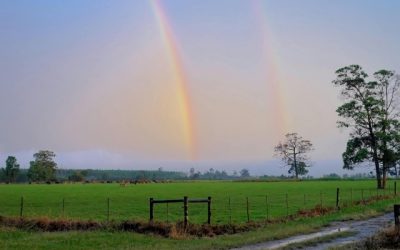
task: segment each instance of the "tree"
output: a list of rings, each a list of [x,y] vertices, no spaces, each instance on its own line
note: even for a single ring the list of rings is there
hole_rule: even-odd
[[[347,143],[345,152],[342,155],[345,169],[352,169],[356,166],[368,161],[374,163],[377,185],[378,188],[385,188],[387,174],[396,164],[400,160],[399,147],[400,140],[399,103],[399,99],[400,77],[392,71],[382,70],[374,73],[374,80],[369,80],[368,76],[359,65],[350,65],[336,70],[336,78],[332,83],[341,88],[341,95],[345,103],[338,107],[336,111],[343,120],[338,121],[338,127],[351,128],[350,137]]]
[[[28,171],[28,176],[31,181],[52,181],[56,179],[56,175],[57,163],[52,159],[56,156],[54,152],[46,150],[42,150],[32,156],[34,156],[35,160],[30,162],[30,167]]]
[[[6,167],[4,168],[2,168],[3,175],[7,183],[8,182],[15,182],[17,176],[20,170],[20,167],[17,161],[16,157],[12,156],[8,156],[6,160]]]
[[[190,178],[195,179],[193,178],[195,174],[195,170],[192,166],[192,168],[190,168],[189,175]]]
[[[289,170],[288,171],[289,174],[294,174],[296,177],[296,169],[297,171],[297,175],[296,179],[299,176],[305,175],[309,172],[307,168],[308,167],[309,167],[305,162],[301,161],[295,164],[294,161],[290,166]]]
[[[307,169],[310,165],[308,162],[309,158],[307,154],[313,149],[313,145],[309,140],[305,140],[300,136],[296,133],[289,133],[285,135],[285,141],[282,143],[281,141],[275,148],[275,154],[277,157],[281,157],[282,160],[286,165],[290,167],[288,173],[290,174],[294,174],[295,178],[298,179],[299,175],[304,175],[308,173]]]
[[[77,182],[81,182],[85,180],[85,176],[86,176],[84,171],[74,171],[68,178],[69,181]]]
[[[250,174],[248,169],[244,169],[240,170],[240,175],[242,178],[246,178],[250,177]]]

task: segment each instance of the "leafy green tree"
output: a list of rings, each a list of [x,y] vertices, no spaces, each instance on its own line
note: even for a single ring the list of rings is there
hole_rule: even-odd
[[[338,107],[337,112],[339,116],[344,119],[338,121],[338,127],[351,128],[350,137],[347,143],[346,149],[342,156],[345,169],[352,169],[356,166],[369,161],[374,163],[377,183],[377,188],[385,188],[387,174],[391,168],[395,166],[399,159],[400,128],[399,115],[400,78],[393,71],[381,70],[375,73],[373,80],[369,80],[368,75],[359,65],[350,65],[336,70],[336,78],[332,83],[341,88],[341,95],[345,103]]]
[[[250,173],[248,169],[244,169],[240,170],[240,175],[242,178],[246,178],[250,177]]]
[[[55,161],[54,162],[54,157],[56,156],[54,152],[46,150],[42,150],[32,156],[34,156],[35,160],[30,162],[30,167],[28,171],[28,176],[31,181],[52,181],[56,179],[56,175],[57,165]]]
[[[285,141],[278,144],[275,148],[275,156],[280,157],[285,164],[290,167],[288,173],[294,175],[297,180],[300,175],[306,175],[308,172],[307,168],[310,167],[308,153],[314,149],[312,143],[308,140],[304,139],[296,133],[289,133],[285,135]]]
[[[85,175],[86,177],[85,171],[75,171],[68,177],[69,181],[78,182],[80,182],[85,181]]]
[[[310,166],[305,163],[301,161],[297,163],[297,168],[296,165],[294,162],[290,165],[290,167],[288,171],[289,174],[295,174],[296,176],[296,170],[297,169],[297,171],[297,175],[300,176],[305,175],[309,172],[307,168]]]
[[[20,170],[20,167],[17,161],[16,157],[12,156],[8,156],[6,160],[6,167],[1,169],[3,173],[4,179],[8,182],[15,182],[15,181]]]

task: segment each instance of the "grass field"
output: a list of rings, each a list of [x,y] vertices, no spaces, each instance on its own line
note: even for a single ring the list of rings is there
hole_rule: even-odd
[[[0,185],[0,215],[9,216],[18,216],[20,212],[20,199],[24,197],[23,215],[30,217],[45,216],[53,218],[63,217],[63,198],[65,203],[64,216],[68,218],[102,220],[107,219],[107,198],[110,198],[110,219],[115,220],[133,219],[147,220],[149,216],[149,198],[162,199],[174,199],[186,196],[190,198],[204,198],[208,196],[212,196],[212,223],[239,223],[247,221],[246,197],[249,201],[249,208],[250,220],[261,220],[267,217],[271,219],[281,217],[295,213],[299,210],[312,208],[322,203],[323,206],[334,207],[336,199],[336,187],[340,188],[340,202],[343,204],[377,195],[373,179],[363,181],[312,181],[290,182],[236,182],[210,181],[188,182],[130,185],[123,187],[118,184],[63,184],[45,185],[29,184]],[[163,204],[155,205],[155,220],[172,221],[182,220],[182,204]],[[201,224],[207,220],[207,204],[189,204],[189,221]],[[389,181],[387,190],[380,190],[378,195],[393,193],[393,181]]]
[[[65,217],[100,220],[105,220],[107,211],[107,198],[111,198],[111,219],[117,220],[130,219],[148,220],[148,199],[180,198],[186,195],[195,198],[213,196],[213,223],[227,223],[231,214],[233,222],[247,222],[246,207],[246,196],[250,200],[250,216],[252,220],[265,219],[267,210],[265,196],[268,195],[270,218],[286,216],[286,193],[289,201],[289,213],[295,213],[298,209],[311,208],[320,203],[331,207],[335,205],[336,187],[340,188],[342,204],[362,199],[377,195],[374,181],[313,181],[290,182],[189,182],[135,185],[122,187],[117,184],[73,184],[51,185],[0,185],[0,215],[18,216],[20,211],[20,196],[24,197],[24,215],[29,217],[44,216],[57,218],[62,216],[62,199],[65,198]],[[366,205],[349,206],[323,216],[308,218],[303,218],[276,224],[267,224],[263,227],[247,232],[230,235],[200,238],[189,236],[179,239],[164,238],[160,236],[128,232],[101,230],[97,231],[41,232],[21,230],[10,227],[0,227],[0,249],[155,249],[226,249],[247,244],[287,237],[296,234],[314,231],[333,221],[368,217],[392,209],[393,203],[398,201],[398,196]],[[189,220],[200,223],[206,221],[206,206],[190,204]],[[169,205],[169,221],[182,219],[182,205]],[[156,208],[156,220],[167,220],[165,204]],[[380,195],[393,191],[394,182],[390,181],[391,190],[379,191]],[[232,212],[229,212],[228,202],[230,196]],[[304,194],[306,194],[306,202],[304,205]]]

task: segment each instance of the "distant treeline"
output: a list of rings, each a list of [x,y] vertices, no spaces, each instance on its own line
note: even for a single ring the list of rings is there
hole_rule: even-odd
[[[173,180],[181,179],[185,179],[187,175],[182,172],[171,171],[155,170],[151,171],[147,170],[111,170],[89,169],[84,170],[62,169],[57,169],[56,174],[56,178],[59,180],[69,180],[79,174],[83,176],[85,180],[119,181],[120,180],[168,180],[175,179]]]
[[[225,171],[211,170],[205,171],[204,173],[196,172],[193,174],[175,171],[165,171],[161,169],[157,170],[112,170],[90,169],[57,169],[55,173],[56,177],[53,181],[61,181],[59,182],[70,181],[76,182],[85,181],[118,181],[167,180],[227,180],[250,181],[273,181],[292,180],[293,176],[288,176],[282,175],[278,176],[270,175],[266,175],[257,177],[247,176],[242,176],[239,174],[228,175]],[[305,180],[336,180],[345,179],[349,180],[372,179],[375,177],[370,174],[360,174],[349,175],[345,174],[341,176],[334,173],[332,173],[319,178],[316,178],[309,176],[301,178]],[[22,183],[31,181],[28,176],[28,169],[20,169],[15,179],[13,182]],[[3,173],[0,170],[0,182],[7,182],[7,180]]]
[[[116,181],[140,183],[154,182],[168,180],[228,180],[251,181],[271,181],[288,180],[293,179],[293,176],[287,176],[283,175],[277,176],[270,176],[266,175],[258,177],[251,176],[248,169],[244,169],[228,174],[225,170],[220,171],[213,168],[203,172],[197,171],[193,168],[190,169],[188,174],[183,172],[175,171],[164,171],[161,167],[157,170],[112,170],[90,169],[61,169],[57,167],[57,163],[54,161],[55,153],[47,150],[41,150],[33,155],[34,159],[30,163],[29,169],[20,169],[16,157],[12,156],[8,156],[5,162],[5,166],[0,168],[0,182],[11,183],[16,182],[20,183],[27,182],[46,183],[63,182],[67,181],[76,182],[90,181],[109,182]],[[368,174],[345,175],[341,176],[335,173],[328,174],[319,179],[329,180],[346,179],[363,179],[374,178],[373,171]],[[311,175],[301,178],[305,180],[314,179]],[[399,173],[395,172],[389,172],[389,174],[397,177]]]
[[[56,177],[54,181],[114,181],[131,180],[135,181],[144,180],[181,180],[187,178],[187,174],[182,172],[170,171],[163,171],[157,170],[153,171],[143,170],[109,170],[87,169],[56,169]],[[28,176],[28,169],[20,169],[15,179],[17,183],[29,182],[30,180]],[[4,175],[0,173],[0,182],[8,182]]]

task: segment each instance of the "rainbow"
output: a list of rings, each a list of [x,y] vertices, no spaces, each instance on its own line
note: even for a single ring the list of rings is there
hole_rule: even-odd
[[[194,122],[194,118],[188,87],[188,83],[181,58],[180,52],[178,48],[174,33],[168,18],[160,0],[150,0],[151,6],[158,23],[162,39],[166,48],[174,79],[174,81],[177,85],[177,89],[178,103],[183,124],[183,134],[186,146],[191,160],[195,160],[197,156]]]
[[[280,135],[288,133],[291,128],[291,124],[288,113],[286,97],[279,68],[279,58],[276,52],[277,51],[273,46],[273,36],[267,24],[269,23],[263,3],[261,0],[251,0],[253,12],[256,18],[257,26],[261,35],[262,46],[265,68],[265,80],[268,85],[268,96],[270,101],[269,104],[273,107],[274,113],[273,111],[272,119],[274,122],[275,131],[279,131]]]

